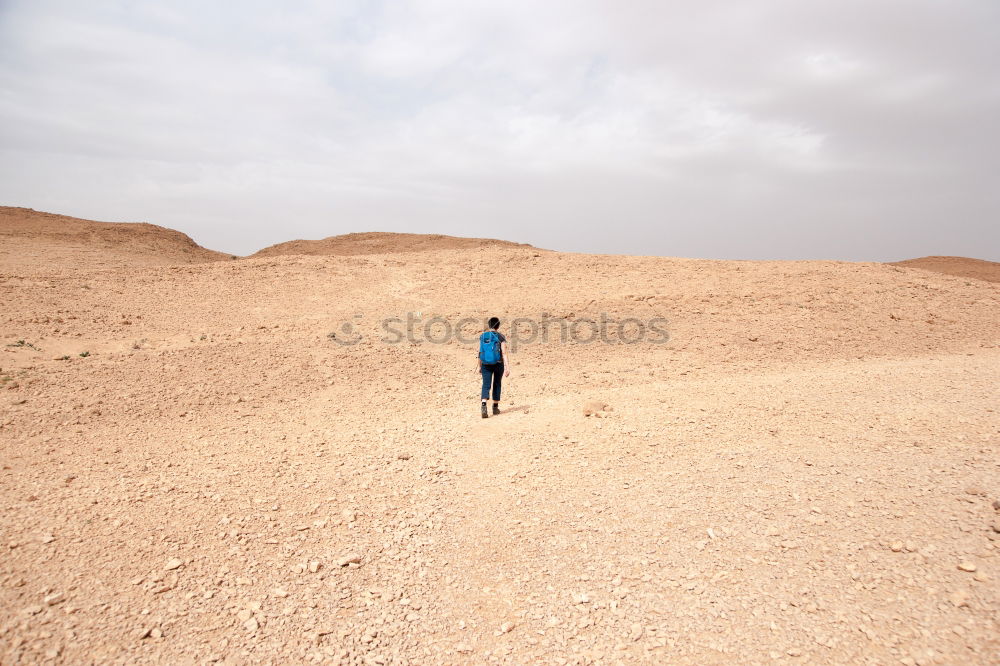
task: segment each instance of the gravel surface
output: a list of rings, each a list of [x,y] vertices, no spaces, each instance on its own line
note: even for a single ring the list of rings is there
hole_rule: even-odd
[[[387,240],[377,253],[225,259],[157,231],[153,251],[134,238],[103,251],[85,239],[55,239],[44,226],[33,235],[0,235],[0,498],[0,659],[1,663],[658,664],[809,663],[992,664],[1000,660],[1000,283],[873,263],[720,261],[566,254],[497,243],[395,253]],[[496,314],[516,346],[499,417],[480,419],[474,343],[443,337],[445,325],[474,336],[483,318]],[[603,343],[560,340],[561,328],[585,333],[602,315],[609,321],[665,319],[670,341],[622,343],[615,323]],[[384,320],[414,318],[412,339],[389,345]],[[512,324],[517,317],[549,322],[549,340],[527,342],[532,323]]]

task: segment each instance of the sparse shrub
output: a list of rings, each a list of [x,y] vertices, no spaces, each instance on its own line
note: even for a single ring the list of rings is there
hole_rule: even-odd
[[[9,347],[25,348],[24,347],[32,349],[36,351],[42,351],[32,343],[28,342],[23,339],[21,339],[16,342],[6,345]]]
[[[79,354],[79,356],[85,358],[91,355],[89,351],[84,351]]]
[[[71,357],[68,355],[64,355],[62,356],[57,358],[56,360],[65,361],[70,360]]]

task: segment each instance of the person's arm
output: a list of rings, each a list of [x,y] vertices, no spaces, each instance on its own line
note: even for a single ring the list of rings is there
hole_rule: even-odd
[[[501,349],[502,359],[504,366],[504,377],[508,377],[510,373],[507,350],[507,342],[505,341],[501,343]]]

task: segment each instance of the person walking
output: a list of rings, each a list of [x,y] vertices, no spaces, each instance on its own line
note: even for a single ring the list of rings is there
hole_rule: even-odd
[[[494,316],[488,320],[487,328],[480,336],[479,352],[477,359],[477,371],[482,375],[481,410],[481,418],[489,418],[488,403],[492,393],[492,412],[495,416],[500,413],[499,404],[501,394],[502,378],[509,376],[507,349],[507,342],[505,336],[499,332],[500,320]]]

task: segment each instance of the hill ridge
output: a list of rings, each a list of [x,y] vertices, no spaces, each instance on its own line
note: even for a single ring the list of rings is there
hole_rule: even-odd
[[[892,262],[888,264],[905,268],[916,269],[966,278],[982,280],[995,283],[1000,281],[1000,262],[996,262],[968,257],[936,255],[922,257]]]
[[[36,268],[39,260],[45,258],[61,263],[71,263],[76,267],[96,266],[192,264],[231,259],[230,255],[203,247],[186,234],[175,229],[145,222],[104,222],[45,212],[23,207],[0,206],[0,265],[7,267],[22,266]]]
[[[483,247],[533,248],[532,245],[497,239],[465,237],[437,234],[428,234],[397,232],[368,231],[335,235],[316,240],[302,239],[287,241],[266,247],[248,256],[251,257],[274,256],[294,254],[315,255],[350,255],[417,252],[451,249],[473,249]]]

